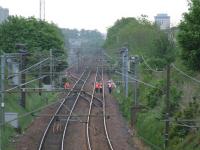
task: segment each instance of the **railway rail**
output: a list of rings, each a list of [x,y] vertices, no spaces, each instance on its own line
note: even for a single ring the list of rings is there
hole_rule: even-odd
[[[82,150],[93,150],[97,149],[100,144],[104,150],[114,150],[107,130],[106,118],[107,116],[106,112],[105,99],[105,92],[104,88],[105,88],[103,75],[104,75],[103,71],[103,67],[97,67],[95,75],[91,94],[83,90],[84,87],[92,71],[86,70],[88,71],[83,72],[81,76],[77,80],[73,87],[62,101],[54,114],[51,118],[43,134],[39,145],[38,150],[60,150],[69,149],[74,145],[70,143],[70,136],[69,132],[72,130],[73,126],[72,119],[73,121],[74,116],[85,117],[84,126],[82,126],[80,130],[84,131],[85,135],[81,135],[86,139],[82,143]],[[75,114],[74,110],[78,108],[78,104],[81,99],[85,99],[89,103],[86,103],[84,109],[83,107],[85,113],[79,116]],[[56,134],[53,133],[53,125],[56,121],[57,116],[61,121],[62,127],[62,131]],[[95,93],[95,83],[100,80],[103,84],[102,93]],[[94,128],[101,132],[101,136],[96,136],[95,134]],[[78,139],[74,142],[78,144]],[[80,132],[76,134],[81,134]],[[78,136],[80,135],[75,135]]]
[[[69,113],[66,107],[67,106],[70,110],[74,109],[75,103],[76,103],[78,98],[80,95],[81,91],[87,80],[90,74],[91,73],[87,70],[83,72],[81,76],[74,85],[67,95],[63,100],[53,116],[52,117],[47,126],[41,139],[38,150],[51,150],[60,149],[62,144],[63,138],[66,128],[67,124],[68,124],[71,112],[71,110]],[[68,115],[67,117],[63,117],[63,120],[65,120],[60,123],[65,124],[65,127],[63,131],[59,134],[53,134],[53,125],[56,121],[56,116],[59,116],[59,114],[64,115],[64,114]],[[74,94],[73,90],[76,90],[76,93],[78,94]],[[76,99],[76,101],[73,100]],[[77,92],[78,91],[80,92]],[[65,123],[62,123],[63,122]]]
[[[103,72],[103,68],[98,68],[97,71],[95,78],[94,86],[90,103],[90,107],[88,112],[87,125],[86,131],[87,135],[87,140],[88,150],[98,149],[96,148],[100,146],[100,145],[104,145],[103,148],[105,150],[113,150],[113,148],[107,129],[106,119],[105,98],[104,83]],[[94,96],[95,96],[102,100],[103,105],[102,109],[94,109],[92,103],[93,105]],[[96,126],[100,129],[97,130],[104,130],[104,135],[106,136],[98,136],[100,137],[93,135],[92,137],[92,134],[97,134],[92,131],[93,130],[92,123],[95,127],[98,123],[99,125],[100,126]],[[102,84],[102,93],[95,93],[95,83],[100,81]],[[91,118],[92,115],[100,112],[99,116],[103,116],[101,117]],[[99,122],[103,124],[100,125]]]

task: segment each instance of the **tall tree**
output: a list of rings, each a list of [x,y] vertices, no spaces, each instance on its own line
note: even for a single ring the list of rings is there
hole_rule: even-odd
[[[10,16],[6,21],[1,24],[0,25],[0,50],[2,50],[6,52],[15,52],[19,49],[16,48],[16,44],[21,43],[25,44],[28,51],[32,53],[35,53],[43,51],[48,51],[52,48],[56,54],[60,53],[60,54],[64,53],[63,48],[64,50],[64,39],[60,30],[56,25],[47,23],[47,22],[41,20],[37,20],[37,19],[33,17],[29,18],[20,17],[16,16]]]
[[[183,60],[186,65],[187,66],[196,71],[200,71],[200,1],[198,0],[190,0],[189,3],[189,9],[188,13],[184,13],[184,18],[181,22],[179,26],[180,31],[179,32],[178,36],[178,40],[182,49],[182,51],[181,55]]]

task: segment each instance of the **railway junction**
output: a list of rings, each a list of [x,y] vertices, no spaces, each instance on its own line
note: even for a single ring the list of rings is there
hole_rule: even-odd
[[[117,102],[109,92],[108,87],[108,82],[111,78],[108,73],[109,71],[106,62],[102,55],[94,64],[86,61],[84,65],[80,66],[81,69],[77,72],[76,65],[66,68],[64,72],[58,74],[61,76],[70,79],[70,87],[66,88],[52,88],[49,90],[42,88],[31,88],[24,86],[20,86],[21,91],[26,93],[41,92],[54,92],[59,93],[56,101],[41,109],[31,112],[26,116],[31,115],[36,117],[24,133],[15,138],[15,146],[17,150],[67,150],[65,149],[74,150],[124,150],[140,149],[142,143],[134,142],[132,133],[121,114]],[[95,85],[98,81],[102,83],[102,91],[95,91]],[[14,87],[6,90],[7,93],[17,93],[19,88],[20,87]],[[55,80],[54,75],[50,76],[52,81]],[[50,67],[51,73],[54,69]],[[29,68],[28,69],[21,72],[26,72]],[[47,60],[43,60],[42,63]]]

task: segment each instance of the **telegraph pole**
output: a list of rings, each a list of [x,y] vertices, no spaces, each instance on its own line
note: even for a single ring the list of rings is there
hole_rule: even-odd
[[[166,91],[166,98],[165,103],[166,107],[165,120],[166,120],[165,123],[165,143],[164,148],[166,149],[168,147],[169,139],[169,105],[170,91],[170,64],[168,64],[167,67],[167,76]]]
[[[4,104],[5,106],[4,101],[4,93],[5,89],[4,88],[5,72],[5,54],[1,56],[1,109],[0,116],[1,114],[0,119],[1,119],[0,122],[0,150],[3,150],[3,142],[2,144],[4,129],[4,121],[5,123],[4,116]]]

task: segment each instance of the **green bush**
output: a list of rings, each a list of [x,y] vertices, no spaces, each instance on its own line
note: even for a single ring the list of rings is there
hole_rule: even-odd
[[[162,148],[164,143],[163,138],[163,136],[164,122],[162,122],[158,119],[155,118],[160,118],[160,116],[159,112],[152,110],[147,112],[141,113],[139,113],[137,117],[137,124],[136,122],[137,133],[144,138],[148,140],[149,143],[146,144],[154,145],[158,147]],[[152,149],[154,149],[153,147],[152,145]]]

